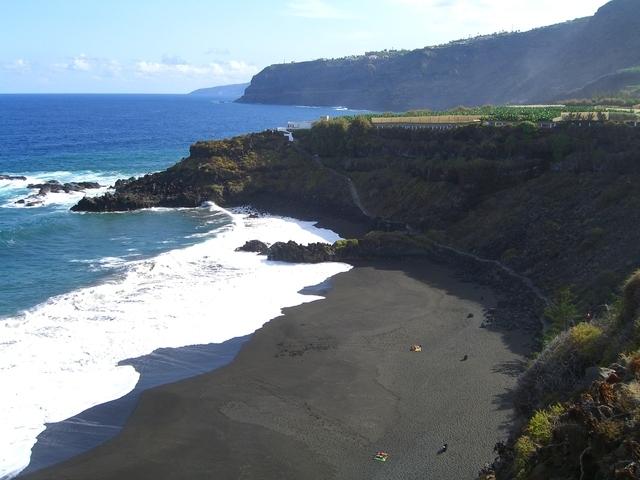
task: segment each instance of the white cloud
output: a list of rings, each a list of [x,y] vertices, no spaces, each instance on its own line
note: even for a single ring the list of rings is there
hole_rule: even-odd
[[[141,78],[153,80],[157,83],[180,84],[187,84],[195,82],[201,83],[205,81],[212,84],[239,83],[248,80],[260,70],[255,66],[246,62],[237,60],[199,64],[191,63],[179,56],[164,54],[159,61],[143,60],[131,61],[122,63],[116,60],[90,56],[85,54],[81,54],[48,66],[48,72],[57,75],[72,75],[79,79],[83,77],[90,80],[99,81],[110,79],[117,79],[122,82],[130,82]],[[17,62],[10,67],[15,69],[19,65],[23,66],[28,64]]]
[[[67,61],[53,64],[52,67],[54,71],[67,71],[83,73],[91,73],[95,76],[100,77],[111,77],[120,76],[124,68],[121,63],[116,60],[88,56],[84,53],[70,58]]]
[[[200,67],[191,65],[184,63],[170,63],[158,62],[138,61],[135,67],[136,73],[144,76],[148,76],[168,74],[176,74],[188,76],[193,76],[206,75],[209,70],[207,67]]]
[[[72,59],[68,65],[69,70],[84,71],[88,71],[92,69],[92,65],[89,58],[86,55],[82,54],[77,56]]]
[[[290,0],[287,5],[287,13],[292,16],[317,19],[330,19],[347,18],[347,15],[343,11],[323,0]]]
[[[82,54],[69,58],[67,61],[59,63],[53,65],[54,69],[61,70],[68,70],[82,72],[87,72],[91,70],[96,59],[90,59],[86,54]]]
[[[190,64],[183,60],[176,61],[175,57],[169,58],[164,56],[161,62],[141,61],[136,62],[134,68],[136,75],[146,77],[185,77],[200,78],[205,77],[217,81],[243,81],[247,80],[257,72],[258,68],[245,62],[241,61],[232,60],[228,62],[215,62],[203,65]]]
[[[3,67],[7,70],[19,73],[26,72],[31,69],[31,65],[29,61],[22,59],[17,59],[10,63],[3,65]]]

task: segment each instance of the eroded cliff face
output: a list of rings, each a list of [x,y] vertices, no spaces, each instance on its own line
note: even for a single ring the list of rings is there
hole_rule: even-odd
[[[251,103],[334,106],[338,105],[382,111],[400,111],[423,108],[444,109],[467,105],[546,102],[561,98],[571,98],[572,94],[603,76],[640,64],[640,2],[633,0],[614,0],[599,10],[595,16],[527,32],[491,36],[405,52],[381,52],[371,55],[270,66],[255,76],[240,102]]]
[[[114,191],[100,197],[85,198],[73,207],[74,211],[100,212],[133,210],[156,207],[198,207],[209,200],[221,206],[252,204],[259,204],[263,206],[293,206],[292,210],[300,212],[306,209],[330,211],[339,216],[358,217],[362,213],[351,203],[348,185],[343,178],[313,162],[309,156],[294,147],[279,133],[266,132],[226,140],[195,143],[190,149],[190,156],[165,171],[147,175],[138,179],[121,180],[116,183]]]

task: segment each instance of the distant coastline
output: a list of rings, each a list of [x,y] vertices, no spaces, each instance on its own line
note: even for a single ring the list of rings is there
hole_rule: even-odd
[[[246,89],[251,83],[244,83],[242,84],[234,84],[200,89],[190,92],[188,95],[212,97],[220,100],[233,101],[238,99],[243,96]]]

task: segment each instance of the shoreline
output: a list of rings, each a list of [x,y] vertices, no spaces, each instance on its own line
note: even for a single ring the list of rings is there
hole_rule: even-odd
[[[182,372],[180,367],[165,375],[165,380],[142,386],[145,381],[142,375],[139,383],[133,391],[119,399],[98,405],[69,419],[48,426],[34,446],[30,465],[17,476],[22,479],[32,473],[69,461],[101,445],[119,434],[127,423],[130,414],[137,406],[141,393],[151,388],[167,385],[185,380],[202,373],[212,373],[233,361],[239,349],[253,334],[244,337],[234,352],[222,353],[229,357],[228,361],[218,363],[214,366],[194,365],[190,372]],[[495,266],[476,259],[473,255],[463,255],[439,244],[436,249],[416,261],[424,263],[432,262],[442,268],[454,271],[455,278],[496,289],[503,295],[498,308],[491,307],[482,323],[482,328],[489,328],[493,332],[502,332],[519,328],[523,332],[535,334],[535,327],[531,321],[535,314],[535,302],[511,283],[508,272],[496,271]],[[371,222],[366,219],[344,219],[315,209],[297,208],[291,205],[266,200],[261,202],[260,215],[286,217],[299,221],[314,221],[316,227],[329,229],[346,238],[363,236],[369,229]],[[213,344],[173,349],[161,349],[139,359],[126,360],[121,364],[130,364],[147,359],[151,362],[158,351],[168,351],[167,355],[180,357],[182,351],[194,348],[213,349],[214,353],[228,343],[239,339],[232,339],[222,344]],[[399,264],[414,262],[415,258],[397,258],[389,261],[367,259],[350,262],[355,268],[365,268],[382,263]],[[327,280],[326,285],[305,288],[299,293],[326,296],[332,277]],[[107,424],[107,429],[96,434],[101,422]],[[276,321],[277,317],[268,322]]]
[[[121,398],[99,404],[60,422],[47,424],[33,448],[29,465],[14,478],[20,478],[60,464],[92,450],[115,437],[120,433],[135,410],[142,394],[147,390],[182,381],[200,375],[210,373],[231,363],[244,345],[254,334],[231,339],[219,344],[205,344],[174,348],[160,348],[149,354],[138,358],[123,360],[119,365],[132,365],[140,375],[140,380],[134,389]],[[300,294],[324,297],[331,288],[331,277],[321,283],[301,289]]]
[[[141,376],[134,389],[121,398],[99,404],[60,422],[46,424],[46,429],[41,433],[32,449],[30,464],[16,478],[50,467],[80,455],[97,447],[118,435],[135,409],[142,393],[153,388],[187,379],[201,374],[210,372],[232,362],[244,343],[250,339],[251,335],[228,340],[219,344],[197,345],[179,348],[160,348],[148,355],[133,359],[124,360],[118,365],[132,365]]]
[[[209,342],[225,342],[235,337],[251,334],[266,322],[281,314],[281,308],[314,300],[309,296],[299,295],[299,291],[349,267],[345,265],[308,266],[304,265],[269,264],[265,259],[251,254],[234,252],[235,247],[243,244],[252,233],[275,240],[300,239],[306,241],[332,240],[338,236],[332,232],[318,230],[307,222],[279,217],[254,219],[248,214],[230,212],[240,225],[191,247],[149,259],[147,263],[134,265],[136,275],[123,291],[118,283],[104,283],[107,292],[118,291],[103,305],[107,310],[122,314],[106,324],[113,332],[137,330],[137,336],[117,344],[109,368],[116,369],[116,365],[140,365],[145,369],[154,369],[152,363],[167,351],[156,351],[158,347],[207,344],[215,350]],[[67,458],[95,446],[111,436],[126,419],[135,406],[139,391],[160,384],[165,384],[208,371],[219,366],[205,358],[191,366],[183,365],[186,356],[198,347],[172,349],[176,365],[162,372],[163,357],[158,359],[158,373],[128,367],[116,370],[135,376],[126,390],[112,396],[101,395],[102,390],[92,389],[86,380],[58,390],[54,399],[68,399],[64,402],[53,403],[50,397],[41,397],[41,429],[33,433],[32,443],[18,451],[20,462],[8,475],[15,475],[19,468],[31,465],[31,470],[61,460],[60,455]],[[128,301],[133,291],[158,292],[178,285],[177,299],[189,302],[174,302],[176,312],[169,305],[155,317],[154,305],[165,305],[157,294],[139,297],[133,302]],[[132,310],[120,309],[119,305],[135,305],[143,299],[147,301],[142,323],[129,323],[137,317],[122,315]],[[64,415],[45,417],[45,408],[51,403],[65,406]],[[93,377],[96,386],[108,391],[117,383],[99,375]],[[155,266],[171,267],[182,262],[189,268],[177,269],[175,278]],[[216,308],[220,319],[241,315],[235,322],[209,322],[209,315],[215,316]],[[97,347],[108,349],[110,337],[94,335]],[[87,302],[94,298],[100,298],[100,293],[87,288]],[[119,330],[112,326],[121,318],[129,327]],[[139,378],[140,373],[150,373],[157,379]],[[26,422],[36,422],[39,416],[24,417]],[[81,302],[75,308],[93,312]],[[83,401],[94,391],[95,402]],[[164,315],[176,322],[163,323]],[[174,332],[172,337],[161,336],[166,331]],[[250,294],[253,302],[241,303]],[[152,351],[150,357],[134,358]],[[159,327],[151,330],[141,328],[149,325]],[[56,423],[46,425],[47,419],[55,419]],[[150,347],[141,349],[139,341]],[[198,314],[184,317],[190,311]],[[165,294],[163,298],[175,298]]]
[[[413,259],[404,261],[372,262],[331,278],[334,288],[327,292],[325,300],[286,309],[283,316],[270,321],[250,338],[234,361],[224,367],[198,377],[147,391],[120,435],[100,447],[57,466],[22,478],[170,478],[169,471],[177,466],[191,478],[202,478],[207,469],[228,473],[221,478],[238,478],[240,465],[248,462],[256,473],[246,478],[359,478],[357,472],[371,468],[370,450],[391,449],[393,470],[444,468],[439,478],[468,478],[446,474],[462,467],[474,475],[485,462],[491,461],[493,444],[506,436],[511,412],[507,392],[531,347],[525,333],[494,328],[482,328],[484,312],[500,305],[498,301],[491,303],[489,289],[462,281],[448,268]],[[440,306],[443,298],[453,302],[454,312],[444,309],[442,314],[477,343],[478,336],[497,343],[489,352],[472,352],[472,362],[459,362],[463,350],[453,353],[455,336],[448,335],[448,322],[424,325],[424,312]],[[463,384],[453,399],[446,391],[429,400],[429,389],[423,391],[424,397],[412,395],[414,387],[408,373],[448,390],[459,368],[480,368],[473,399],[465,397]],[[473,437],[486,439],[481,447],[469,445],[431,465],[422,465],[431,457],[427,454],[447,437],[459,447],[464,444],[468,423],[484,422],[489,416],[498,422],[487,428],[476,428]],[[423,343],[424,328],[433,330],[426,337],[439,336],[438,346],[447,345],[445,364],[429,353],[406,356],[409,343]],[[409,327],[379,316],[382,312],[369,304],[387,298],[381,309],[410,317],[413,333],[402,340],[394,333]],[[476,403],[478,391],[499,378],[500,392],[490,392],[492,414],[464,402]],[[450,407],[433,418],[424,418],[423,403]],[[369,338],[368,327],[381,347],[371,348],[353,338]],[[453,404],[466,412],[464,422],[446,413]],[[176,458],[163,461],[155,455],[169,448]],[[437,422],[444,416],[452,423],[450,432]],[[225,455],[202,456],[206,443],[206,451],[225,451]],[[461,310],[460,304],[475,310],[471,319]],[[499,349],[502,360],[483,358]],[[298,380],[316,378],[303,388]],[[389,357],[389,366],[378,364],[382,357]],[[211,434],[224,430],[224,441]],[[468,389],[473,377],[460,380]],[[425,449],[426,458],[418,454],[417,445]],[[355,403],[344,395],[357,397],[363,404]],[[230,451],[230,438],[240,450]],[[291,472],[291,476],[276,474],[277,470]],[[339,437],[340,450],[331,450]],[[412,301],[397,302],[407,294]],[[345,321],[336,323],[335,316],[343,316]],[[296,449],[296,459],[291,459],[291,448]],[[429,357],[430,366],[419,363]],[[338,477],[321,473],[333,471]],[[436,371],[447,372],[443,379]],[[361,392],[352,388],[361,384]],[[265,418],[263,409],[271,411]],[[350,426],[341,432],[342,424]]]

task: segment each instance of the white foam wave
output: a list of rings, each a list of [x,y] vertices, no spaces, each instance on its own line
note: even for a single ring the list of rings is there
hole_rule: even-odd
[[[151,259],[127,262],[123,272],[105,283],[58,296],[18,316],[0,321],[0,380],[3,390],[0,401],[0,476],[15,474],[28,465],[31,449],[46,423],[61,421],[98,404],[121,397],[133,389],[138,380],[138,374],[131,366],[117,366],[120,361],[148,354],[158,348],[222,342],[228,339],[252,333],[267,321],[280,315],[282,308],[297,305],[321,298],[297,293],[304,287],[317,284],[351,267],[341,264],[299,265],[268,262],[264,256],[234,251],[247,240],[259,239],[267,243],[292,240],[302,243],[337,240],[338,236],[331,231],[315,228],[312,223],[272,217],[250,218],[241,214],[230,214],[234,221],[216,237],[193,246],[168,252]],[[122,259],[103,259],[107,263]]]
[[[95,196],[104,194],[114,182],[123,176],[119,172],[99,172],[86,170],[84,171],[59,171],[37,172],[25,174],[26,180],[0,180],[0,196],[4,203],[0,204],[0,208],[33,208],[56,205],[66,209],[73,205],[85,196]],[[31,195],[37,194],[37,190],[26,188],[30,184],[36,184],[43,183],[49,180],[56,180],[62,183],[86,181],[98,183],[104,187],[97,189],[89,189],[84,192],[50,193],[38,198],[39,203],[32,207],[26,207],[26,204],[17,204],[16,202]]]
[[[91,271],[112,270],[121,269],[129,265],[131,259],[135,257],[139,257],[141,253],[130,253],[122,257],[105,257],[96,259],[76,260],[71,260],[71,263],[77,263],[86,264]],[[127,249],[131,252],[135,252],[137,249]]]

